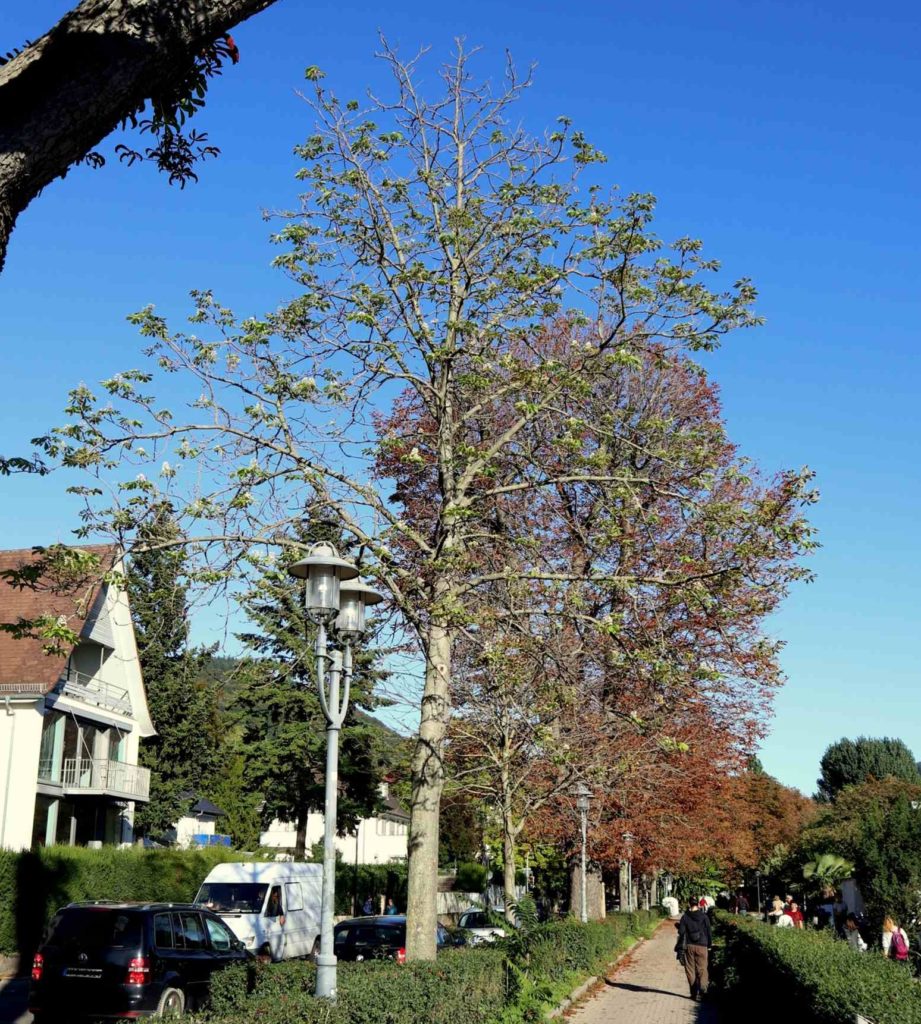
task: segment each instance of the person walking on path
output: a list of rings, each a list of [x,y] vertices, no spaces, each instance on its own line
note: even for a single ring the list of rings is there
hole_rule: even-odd
[[[890,957],[895,961],[908,964],[909,958],[909,944],[908,935],[893,917],[887,916],[884,920],[882,928],[882,951],[884,956]]]
[[[691,999],[699,999],[706,995],[709,985],[708,965],[709,951],[712,944],[712,936],[710,922],[706,912],[702,910],[696,900],[690,899],[687,910],[680,920],[678,927],[678,938],[675,949],[676,953],[683,964],[689,987]]]

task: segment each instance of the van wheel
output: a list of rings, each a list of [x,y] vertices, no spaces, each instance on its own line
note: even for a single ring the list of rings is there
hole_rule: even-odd
[[[273,961],[272,951],[268,943],[265,943],[260,949],[256,955],[258,961],[262,963],[268,963]]]
[[[156,1013],[156,1017],[172,1017],[182,1015],[185,1009],[185,997],[182,990],[174,988],[168,988],[163,991],[160,999]]]
[[[320,939],[316,938],[314,942],[309,956],[312,961],[316,962],[320,952]]]

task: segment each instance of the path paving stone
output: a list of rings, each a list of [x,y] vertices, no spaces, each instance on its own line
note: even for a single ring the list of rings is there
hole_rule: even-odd
[[[595,994],[567,1016],[571,1024],[719,1024],[719,1018],[714,1006],[707,1003],[696,1003],[688,998],[686,977],[674,954],[675,930],[673,922],[665,922],[650,940],[642,944],[627,963],[613,972]]]

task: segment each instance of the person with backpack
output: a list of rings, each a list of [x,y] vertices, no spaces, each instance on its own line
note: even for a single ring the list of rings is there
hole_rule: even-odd
[[[693,897],[688,903],[688,908],[678,924],[678,937],[675,950],[679,960],[683,963],[690,992],[690,998],[698,1000],[706,995],[709,986],[708,965],[709,948],[712,944],[712,935],[709,917]]]
[[[907,964],[909,960],[909,944],[908,935],[893,917],[888,916],[884,919],[882,931],[882,954],[897,962]]]

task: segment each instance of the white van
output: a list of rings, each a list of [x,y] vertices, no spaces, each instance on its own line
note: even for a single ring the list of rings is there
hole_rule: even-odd
[[[228,863],[215,866],[199,889],[196,901],[219,915],[249,950],[258,955],[269,955],[274,961],[317,954],[319,946],[322,882],[322,865],[306,863]]]

